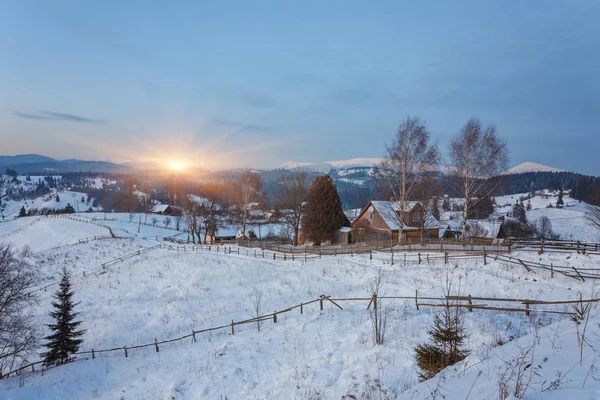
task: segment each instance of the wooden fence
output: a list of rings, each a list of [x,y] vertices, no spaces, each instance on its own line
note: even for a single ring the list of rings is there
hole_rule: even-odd
[[[68,214],[58,214],[56,215],[46,215],[47,218],[56,218],[69,219],[74,221],[86,223],[95,225],[103,227],[109,230],[110,235],[114,238],[116,238],[116,236],[113,232],[111,227],[107,225],[90,219]]]
[[[521,249],[525,249],[530,248],[537,249],[541,252],[548,251],[557,251],[576,252],[579,254],[587,254],[600,255],[600,243],[596,242],[572,241],[538,239],[537,239],[512,239],[513,247]]]
[[[416,309],[419,310],[423,307],[442,307],[463,308],[470,312],[475,310],[492,311],[521,312],[528,316],[532,313],[543,313],[573,316],[575,312],[568,312],[563,310],[541,309],[535,309],[531,306],[581,305],[600,302],[600,298],[550,301],[541,300],[467,296],[452,296],[438,297],[420,296],[415,289],[415,296],[379,296],[375,293],[370,297],[335,297],[322,295],[318,298],[263,315],[239,321],[233,321],[218,326],[197,330],[193,330],[189,333],[173,338],[158,341],[155,337],[154,342],[104,349],[95,349],[74,353],[74,355],[90,356],[94,360],[98,354],[120,352],[124,357],[128,357],[131,350],[150,347],[154,348],[156,352],[160,352],[160,346],[167,343],[177,342],[188,339],[193,343],[197,343],[197,335],[218,330],[228,330],[232,336],[236,333],[236,327],[268,321],[278,322],[278,317],[294,310],[299,310],[302,315],[308,306],[319,302],[319,310],[323,312],[325,304],[330,304],[337,309],[345,310],[339,303],[348,302],[367,302],[367,311],[372,306],[376,309],[381,300],[403,300],[414,301]],[[35,366],[42,364],[42,360],[28,364],[4,374],[0,374],[0,379],[19,374],[28,370],[35,371]],[[518,305],[510,306],[479,304],[474,303],[479,301],[514,304]]]

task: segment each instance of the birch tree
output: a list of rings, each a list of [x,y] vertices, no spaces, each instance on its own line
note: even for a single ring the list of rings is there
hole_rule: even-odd
[[[308,173],[297,169],[292,176],[282,178],[280,191],[277,198],[277,203],[283,214],[282,218],[285,222],[293,231],[293,245],[297,247],[298,243],[299,230],[301,223],[310,184]]]
[[[429,177],[429,172],[437,169],[440,157],[436,142],[430,145],[430,134],[418,117],[408,116],[399,126],[393,140],[386,148],[386,156],[379,166],[377,173],[380,179],[384,181],[393,198],[398,210],[390,210],[389,215],[393,215],[397,221],[399,228],[398,242],[402,241],[404,221],[404,215],[409,201],[414,200],[419,196],[419,189]]]
[[[234,191],[233,196],[240,220],[242,237],[247,237],[246,233],[248,220],[250,213],[250,206],[252,202],[255,202],[260,200],[262,196],[262,182],[260,177],[258,174],[248,170],[236,181],[234,183]]]
[[[462,238],[464,243],[466,238],[467,226],[467,220],[474,197],[482,198],[490,195],[501,181],[500,179],[490,180],[505,170],[508,164],[508,152],[506,143],[498,138],[495,127],[491,126],[483,129],[479,120],[472,117],[451,141],[449,151],[450,158],[454,165],[457,178],[455,184],[457,192],[464,197],[464,204],[462,222]]]

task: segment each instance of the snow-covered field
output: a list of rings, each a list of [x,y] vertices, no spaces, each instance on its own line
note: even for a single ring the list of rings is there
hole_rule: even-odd
[[[342,302],[343,310],[326,303],[324,312],[319,311],[318,303],[279,316],[277,324],[266,320],[258,333],[255,325],[236,326],[235,336],[227,329],[197,335],[197,343],[186,340],[160,346],[160,353],[151,348],[129,350],[127,359],[122,351],[98,354],[94,360],[86,357],[66,366],[0,380],[0,398],[13,399],[205,399],[339,399],[350,394],[358,398],[427,399],[435,389],[450,399],[497,399],[499,377],[509,361],[535,342],[530,399],[562,399],[560,392],[539,393],[556,379],[557,371],[565,375],[559,385],[574,398],[597,398],[600,394],[600,374],[592,367],[600,340],[596,305],[588,329],[589,346],[584,349],[584,367],[579,367],[576,326],[565,316],[484,311],[466,312],[467,344],[473,353],[464,361],[447,369],[431,381],[418,384],[413,348],[425,339],[433,318],[432,308],[423,307],[416,311],[414,300],[380,300],[380,307],[388,307],[388,327],[384,346],[374,346],[366,302]],[[386,256],[342,256],[293,262],[208,252],[151,251],[104,269],[95,269],[105,262],[150,246],[150,241],[137,237],[99,241],[55,248],[60,232],[78,232],[76,236],[89,236],[88,228],[103,228],[81,222],[59,219],[44,219],[25,229],[47,222],[48,246],[41,240],[31,244],[34,253],[29,260],[40,269],[41,287],[51,285],[64,265],[73,273],[73,284],[85,333],[82,350],[131,346],[180,336],[202,329],[253,317],[252,297],[261,294],[263,315],[317,298],[321,294],[337,297],[369,297],[369,285],[381,269],[383,278],[382,294],[401,296],[441,296],[444,279],[449,275],[460,294],[487,297],[505,297],[553,300],[592,296],[595,284],[591,281],[582,282],[560,276],[551,279],[548,272],[529,273],[519,266],[490,262],[484,267],[481,260],[401,266],[389,264]],[[561,265],[600,267],[600,260],[594,256],[522,252],[517,257]],[[51,321],[47,315],[54,286],[41,291],[35,316],[40,326]],[[115,230],[129,221],[112,223]],[[566,304],[557,309],[571,310]],[[26,226],[21,219],[14,223]]]

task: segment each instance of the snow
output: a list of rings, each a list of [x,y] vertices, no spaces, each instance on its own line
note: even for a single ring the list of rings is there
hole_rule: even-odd
[[[57,192],[53,192],[49,195],[29,200],[14,201],[4,199],[3,202],[4,207],[3,214],[6,219],[11,219],[17,217],[22,206],[24,206],[26,210],[33,208],[40,210],[43,208],[52,209],[62,209],[69,204],[75,208],[73,209],[83,212],[90,208],[91,203],[82,203],[80,198],[84,197],[87,201],[88,196],[84,193],[74,191],[60,190]],[[56,193],[59,197],[59,202],[56,201]]]
[[[85,223],[63,218],[35,217],[24,217],[0,225],[0,242],[9,243],[19,249],[28,244],[33,251],[44,251],[54,247],[75,244],[81,239],[97,236],[110,236],[109,230],[100,226]]]
[[[534,172],[565,172],[567,171],[556,168],[537,163],[533,162],[525,162],[509,169],[502,174],[507,175]]]

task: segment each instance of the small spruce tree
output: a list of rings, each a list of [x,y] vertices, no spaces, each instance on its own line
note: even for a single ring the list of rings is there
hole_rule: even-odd
[[[71,289],[70,275],[64,267],[58,290],[55,294],[52,304],[55,310],[48,313],[56,322],[47,326],[53,333],[44,338],[48,341],[44,346],[49,350],[41,355],[44,359],[44,366],[46,367],[62,365],[72,361],[72,355],[77,352],[82,341],[81,337],[85,331],[77,329],[82,321],[74,321],[78,314],[72,310],[80,303],[73,303],[72,298],[74,293]]]
[[[71,213],[75,213],[75,210],[73,206],[69,203],[65,206],[64,211],[64,213],[71,214]]]
[[[562,208],[564,204],[563,198],[563,194],[562,190],[559,190],[557,202],[556,204],[557,208]]]
[[[526,206],[527,211],[531,211],[532,209],[531,201],[529,200],[528,199],[527,208]]]
[[[26,210],[24,206],[22,206],[19,213],[19,217],[25,217],[27,214]]]
[[[56,196],[56,202],[60,202],[60,198],[58,194]]]
[[[423,381],[430,379],[443,369],[449,366],[453,365],[462,360],[470,353],[464,346],[464,342],[466,338],[463,321],[462,313],[456,308],[446,307],[442,313],[435,313],[433,326],[427,331],[431,339],[431,343],[419,344],[415,349],[417,364],[420,370],[419,379]]]
[[[439,198],[436,196],[432,198],[431,213],[432,215],[435,219],[440,220],[439,202]]]

